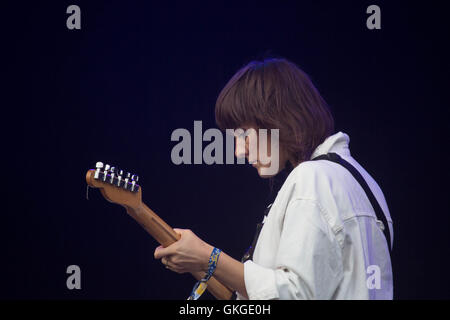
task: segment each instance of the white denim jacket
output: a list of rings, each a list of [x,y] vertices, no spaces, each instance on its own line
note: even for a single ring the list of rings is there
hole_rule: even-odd
[[[381,220],[377,221],[374,211],[364,191],[348,170],[336,163],[326,160],[305,161],[292,170],[279,192],[265,220],[255,248],[253,259],[244,263],[244,281],[249,299],[393,299],[393,278],[390,258]],[[349,136],[341,131],[328,138],[316,148],[311,158],[330,152],[337,153],[356,168],[363,176],[379,203],[388,221],[392,242],[393,238],[392,220],[383,193],[372,177],[351,157],[349,147]],[[239,293],[236,299],[245,299]]]

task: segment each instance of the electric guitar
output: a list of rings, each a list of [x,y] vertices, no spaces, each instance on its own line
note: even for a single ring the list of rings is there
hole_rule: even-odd
[[[124,174],[124,171],[110,165],[97,162],[96,169],[91,169],[86,172],[86,181],[89,187],[98,188],[105,199],[109,201],[123,206],[129,215],[133,218],[159,243],[165,248],[176,241],[181,237],[172,228],[155,213],[142,202],[142,187],[138,185],[139,177],[128,172]],[[207,283],[207,288],[214,297],[221,300],[229,300],[232,296],[232,291],[212,276]],[[203,277],[202,272],[191,274],[198,280]]]

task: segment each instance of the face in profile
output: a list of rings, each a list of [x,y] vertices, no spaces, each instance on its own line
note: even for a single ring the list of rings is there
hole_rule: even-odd
[[[253,126],[244,126],[246,127],[234,130],[235,142],[235,154],[238,159],[246,158],[251,165],[256,169],[260,177],[264,178],[268,178],[273,176],[283,169],[286,161],[282,150],[280,150],[278,129],[273,129],[269,130],[265,129],[257,129]]]

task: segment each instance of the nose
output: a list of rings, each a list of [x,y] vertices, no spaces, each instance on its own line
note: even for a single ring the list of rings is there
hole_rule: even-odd
[[[236,137],[235,140],[235,154],[236,158],[244,158],[246,157],[248,153],[247,150],[246,139],[243,137]]]

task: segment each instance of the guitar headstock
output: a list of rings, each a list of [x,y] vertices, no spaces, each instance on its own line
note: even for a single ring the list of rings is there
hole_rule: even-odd
[[[111,202],[135,209],[141,206],[142,192],[140,185],[138,185],[139,177],[136,175],[106,164],[105,165],[101,162],[97,162],[95,169],[88,170],[86,177],[86,181],[89,186],[93,188],[99,188],[105,199]]]

